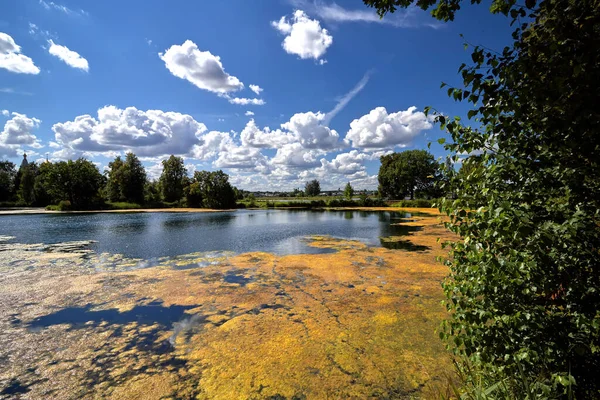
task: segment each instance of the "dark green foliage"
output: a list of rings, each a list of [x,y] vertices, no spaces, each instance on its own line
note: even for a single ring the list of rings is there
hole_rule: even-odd
[[[54,200],[48,191],[50,173],[54,165],[48,162],[43,162],[38,168],[37,174],[34,183],[34,189],[35,205],[40,206],[44,206],[53,203],[57,202],[58,200],[54,201]]]
[[[187,206],[197,208],[203,207],[203,199],[201,187],[200,183],[194,180],[189,185],[184,188]]]
[[[159,205],[162,201],[160,185],[158,181],[147,181],[144,187],[144,203],[150,206],[155,207]]]
[[[121,190],[123,183],[123,162],[120,156],[118,156],[111,162],[109,162],[108,167],[109,168],[107,172],[108,176],[108,180],[105,189],[105,193],[108,201],[113,202],[117,202],[122,199]]]
[[[184,195],[184,187],[186,183],[187,176],[187,172],[185,168],[183,158],[171,155],[168,160],[162,160],[163,170],[159,180],[164,201],[171,202],[179,201]]]
[[[123,183],[121,187],[121,193],[124,201],[132,203],[142,203],[144,200],[144,189],[146,181],[146,174],[145,169],[135,154],[131,152],[127,153],[123,168]]]
[[[349,181],[345,187],[344,193],[344,197],[348,200],[350,200],[353,198],[354,194],[354,190]]]
[[[4,202],[13,200],[15,189],[15,178],[17,173],[15,168],[15,164],[9,161],[0,161],[0,201]]]
[[[20,169],[21,177],[20,181],[20,185],[18,193],[19,199],[26,205],[32,205],[36,202],[35,193],[35,182],[38,172],[38,168],[36,163],[30,163]]]
[[[415,200],[402,200],[393,204],[392,203],[392,207],[411,208],[429,208],[433,207],[437,200],[417,199]]]
[[[319,181],[315,179],[306,183],[305,188],[305,195],[309,197],[312,196],[316,196],[320,194],[321,190]]]
[[[87,160],[81,158],[75,161],[63,161],[52,164],[48,163],[44,163],[40,169],[39,179],[36,183],[41,191],[39,186],[43,186],[43,190],[55,201],[69,201],[71,209],[89,209],[100,206],[102,203],[99,196],[99,191],[104,182],[103,177],[94,164]]]
[[[425,150],[408,150],[398,153],[394,153],[380,157],[381,164],[378,176],[379,184],[379,194],[383,197],[397,199],[402,199],[409,194],[412,200],[416,193],[424,197],[434,196],[435,182],[439,180],[440,172],[440,167],[431,154]]]
[[[229,182],[229,176],[221,170],[216,171],[196,171],[192,180],[185,190],[188,206],[193,207],[202,207],[214,209],[224,209],[235,208],[237,197],[235,189]]]
[[[469,365],[469,377],[483,376],[487,382],[509,383],[510,398],[540,398],[573,397],[583,399],[600,398],[600,164],[600,111],[597,100],[600,77],[600,2],[596,0],[562,0],[526,1],[524,5],[508,0],[492,1],[492,11],[506,14],[515,26],[513,45],[498,54],[476,46],[472,53],[473,64],[460,66],[465,88],[449,88],[448,92],[455,100],[472,102],[473,108],[467,115],[478,122],[479,129],[464,126],[460,120],[438,115],[437,120],[453,139],[444,146],[454,154],[454,162],[465,154],[481,154],[466,158],[463,172],[454,175],[446,186],[458,199],[441,201],[440,208],[452,218],[447,226],[465,240],[450,244],[451,256],[447,262],[452,272],[444,284],[452,317],[446,324],[442,334],[462,358],[461,366]],[[437,18],[451,19],[459,0],[443,0],[438,3]],[[381,7],[382,15],[400,1],[366,0],[370,4]]]
[[[113,161],[109,163],[108,180],[105,191],[108,199],[112,202],[120,202],[143,203],[144,199],[144,190],[146,182],[146,176],[145,169],[136,155],[131,152],[127,154],[124,162],[119,155]]]

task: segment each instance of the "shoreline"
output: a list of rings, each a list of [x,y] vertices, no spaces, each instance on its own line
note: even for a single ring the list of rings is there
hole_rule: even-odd
[[[75,214],[98,213],[166,213],[170,212],[177,213],[205,213],[228,212],[240,210],[264,210],[266,209],[261,208],[233,209],[215,209],[193,208],[151,208],[129,209],[95,210],[54,211],[44,209],[46,208],[38,208],[0,209],[0,217],[3,215],[25,215],[48,214]],[[436,208],[420,208],[398,207],[325,207],[317,209],[329,211],[378,211],[401,212],[415,212],[433,214],[440,214]],[[305,209],[303,208],[283,208],[271,208],[265,210],[292,210]]]

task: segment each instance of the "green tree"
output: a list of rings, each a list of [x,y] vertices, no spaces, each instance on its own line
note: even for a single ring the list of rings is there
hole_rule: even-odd
[[[21,176],[19,189],[18,194],[21,201],[28,205],[34,204],[36,200],[35,195],[35,182],[38,171],[38,167],[36,163],[32,162],[27,165],[20,168]]]
[[[121,187],[121,193],[125,201],[140,204],[144,202],[144,189],[147,179],[145,169],[141,162],[135,154],[131,152],[126,154],[125,161],[123,165],[123,184]]]
[[[103,184],[104,180],[97,167],[91,162],[83,158],[74,160],[63,161],[52,164],[44,180],[45,190],[52,198],[58,201],[69,201],[73,209],[89,209],[98,205],[100,198],[99,191]]]
[[[470,369],[492,382],[504,383],[512,398],[556,397],[589,399],[600,398],[600,267],[600,137],[598,133],[600,110],[597,106],[598,84],[600,80],[600,3],[596,0],[526,0],[522,5],[513,0],[495,0],[490,3],[492,12],[505,14],[515,27],[512,45],[497,53],[476,46],[472,50],[472,64],[459,67],[465,87],[447,89],[450,97],[473,104],[467,116],[476,119],[478,128],[468,127],[459,119],[437,115],[437,120],[452,140],[444,145],[456,162],[461,155],[479,153],[472,171],[456,174],[447,185],[459,198],[441,202],[440,209],[450,216],[449,228],[464,240],[449,244],[452,256],[446,261],[452,272],[444,284],[450,316],[443,333]],[[457,0],[440,0],[432,13],[441,20],[452,20],[461,2]],[[367,4],[375,6],[381,15],[414,2],[407,0],[365,0]],[[428,9],[436,0],[419,0],[416,4]]]
[[[220,209],[235,208],[237,198],[235,188],[229,182],[229,176],[221,170],[216,171],[196,171],[191,183],[186,189],[186,195],[189,206],[200,206],[215,209]]]
[[[354,190],[350,183],[351,182],[348,182],[344,190],[344,195],[347,200],[352,200],[352,199],[354,195]]]
[[[143,165],[134,153],[128,152],[124,162],[119,155],[113,161],[109,163],[108,180],[106,187],[106,195],[110,201],[114,202],[119,201],[125,201],[140,204],[144,202],[144,192],[146,181],[146,173]]]
[[[147,181],[144,188],[144,203],[147,204],[156,206],[162,201],[160,185],[158,181]]]
[[[415,193],[427,196],[432,192],[440,170],[439,164],[435,160],[432,154],[424,150],[409,150],[401,152],[385,155],[380,158],[381,164],[378,175],[379,187],[379,193],[381,197],[402,199],[409,194],[412,200],[415,198]]]
[[[13,199],[14,195],[15,188],[14,188],[16,173],[15,164],[9,161],[0,161],[0,201],[9,201]]]
[[[313,179],[315,180],[310,181],[305,184],[305,191],[306,196],[318,196],[321,191],[320,184],[319,180]]]
[[[46,206],[57,202],[60,200],[53,199],[47,189],[50,184],[49,179],[51,172],[53,168],[53,164],[49,162],[42,162],[38,168],[37,174],[35,178],[34,185],[34,192],[35,204],[38,206]]]
[[[120,156],[117,156],[113,161],[108,163],[108,173],[107,171],[108,178],[106,188],[106,196],[110,202],[117,202],[123,200],[121,190],[124,184],[124,164]]]
[[[159,180],[164,200],[170,202],[179,201],[184,196],[184,188],[187,176],[187,172],[182,158],[171,155],[168,160],[162,160],[163,170]]]

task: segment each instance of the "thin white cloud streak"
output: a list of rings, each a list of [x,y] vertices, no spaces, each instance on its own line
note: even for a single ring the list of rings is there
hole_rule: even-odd
[[[15,90],[12,88],[0,88],[0,93],[13,94],[17,94],[31,96],[32,94],[33,93],[23,91],[19,91]]]
[[[48,2],[44,0],[39,0],[39,4],[43,6],[46,10],[50,10],[52,9],[57,10],[64,13],[68,15],[72,15],[85,16],[90,15],[85,11],[81,9],[79,11],[75,10],[73,10],[61,4],[53,3],[55,2],[51,1]]]
[[[355,86],[351,91],[344,95],[333,109],[325,115],[322,123],[327,126],[332,119],[357,95],[365,87],[369,80],[372,70],[369,70]]]
[[[363,9],[347,9],[339,5],[334,2],[329,4],[319,1],[297,0],[289,0],[293,5],[304,9],[309,13],[317,16],[325,21],[335,23],[356,22],[377,23],[402,28],[431,27],[429,28],[437,29],[444,25],[439,23],[430,21],[425,22],[418,20],[418,15],[419,9],[413,6],[403,10],[398,10],[394,13],[381,18],[377,14],[374,9],[369,8]]]

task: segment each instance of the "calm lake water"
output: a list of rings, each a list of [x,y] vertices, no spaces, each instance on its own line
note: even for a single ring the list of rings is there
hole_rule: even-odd
[[[113,253],[138,258],[150,258],[208,251],[231,251],[239,253],[254,251],[262,251],[281,254],[318,253],[332,251],[307,246],[304,239],[312,235],[329,235],[337,238],[356,239],[375,246],[388,245],[380,241],[381,237],[402,235],[419,228],[393,225],[412,215],[398,212],[280,210],[240,210],[231,212],[207,213],[114,213],[15,215],[0,216],[0,235],[16,236],[14,241],[21,243],[56,243],[68,241],[89,240],[98,241],[92,246],[95,251]]]

